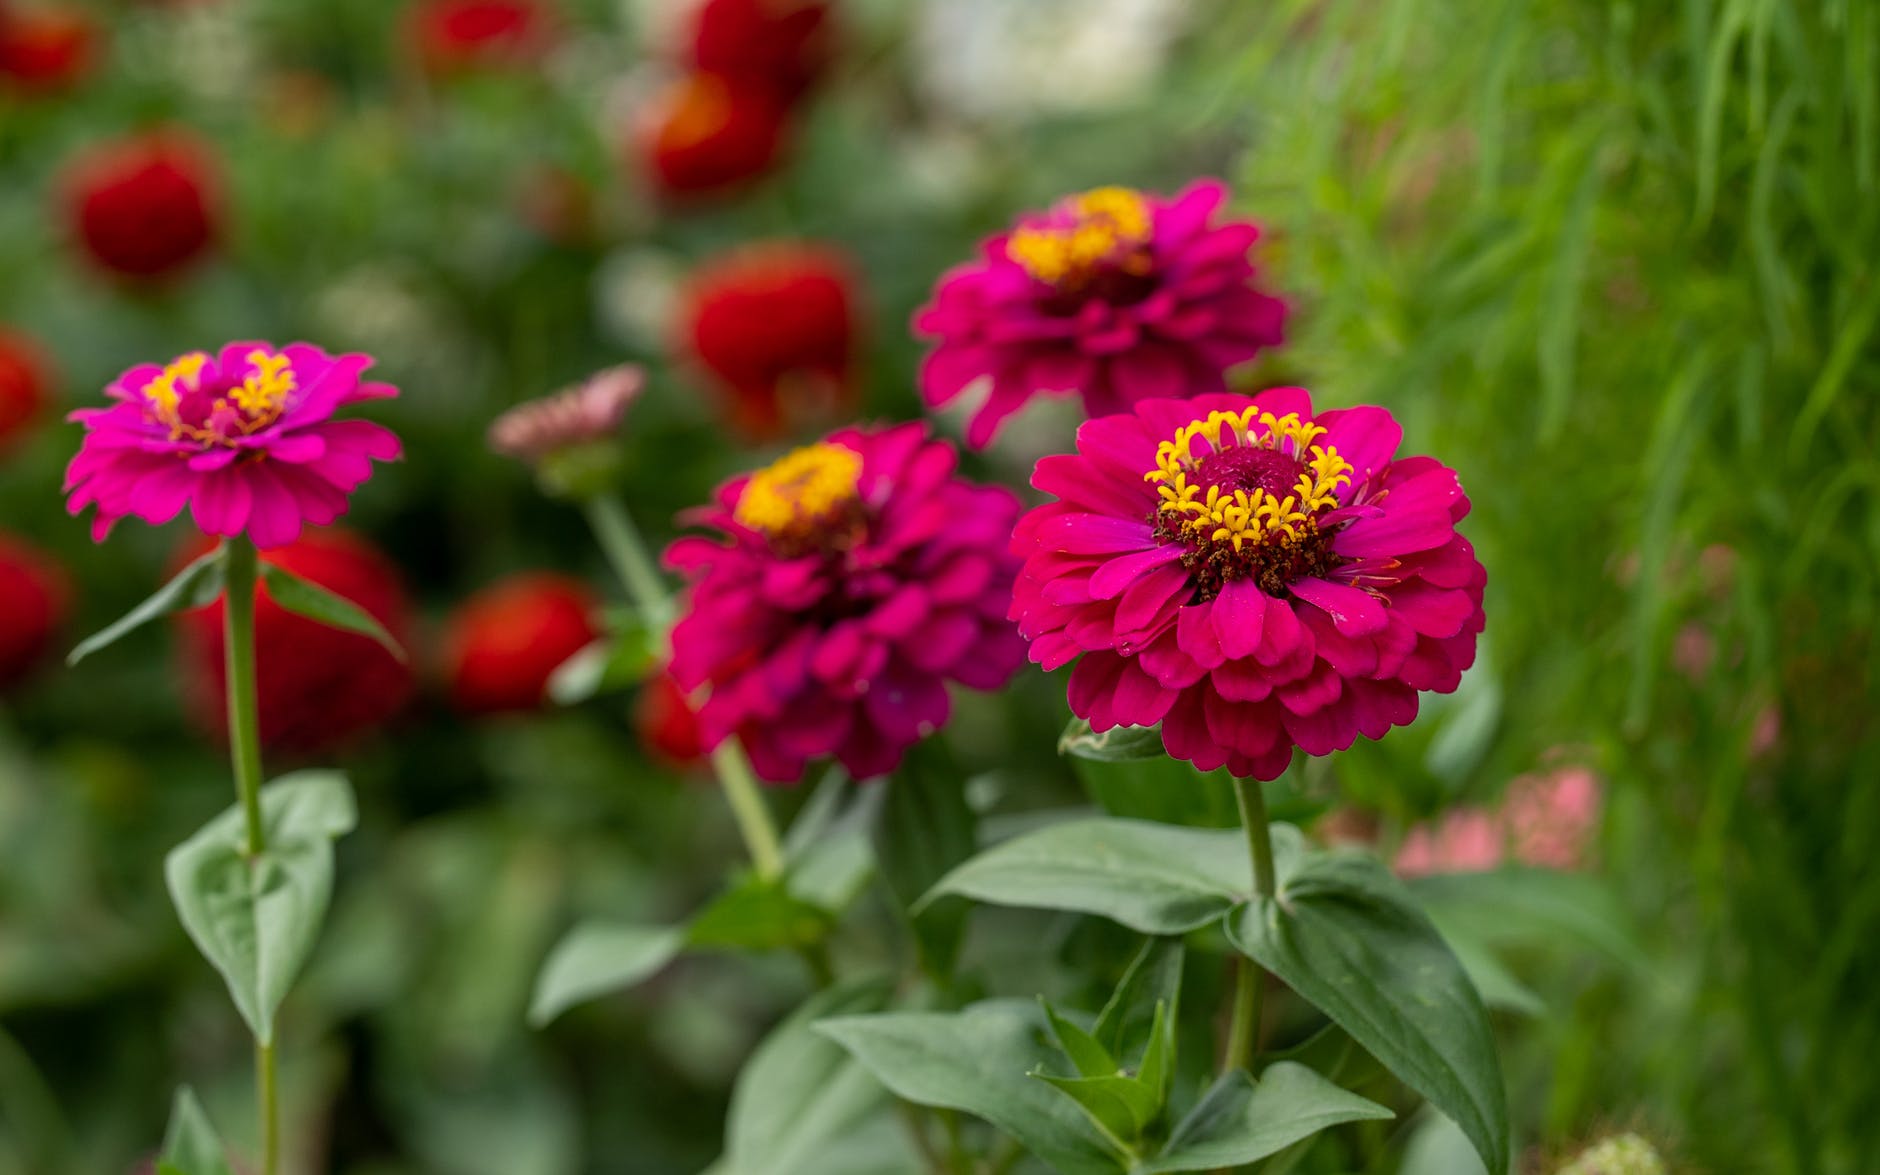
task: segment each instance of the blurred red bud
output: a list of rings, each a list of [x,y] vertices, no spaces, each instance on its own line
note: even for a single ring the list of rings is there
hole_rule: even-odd
[[[601,603],[593,591],[581,581],[554,573],[522,573],[508,577],[472,596],[452,616],[444,644],[445,675],[454,707],[465,715],[535,711],[545,702],[548,681],[557,668],[601,635],[595,619]]]

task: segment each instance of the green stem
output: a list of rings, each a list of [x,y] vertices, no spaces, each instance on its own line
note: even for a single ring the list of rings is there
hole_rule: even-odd
[[[651,628],[662,632],[671,619],[671,599],[664,579],[626,508],[617,495],[605,492],[590,496],[585,503],[585,511],[591,527],[606,556]]]
[[[259,797],[262,779],[254,630],[258,560],[254,545],[243,536],[228,540],[225,550],[225,644],[228,720],[231,760],[237,791],[245,815],[246,853],[252,859],[265,851],[266,842]]]
[[[1264,974],[1257,962],[1242,955],[1238,963],[1233,1011],[1228,1043],[1223,1063],[1223,1073],[1251,1068],[1262,1011]],[[1276,884],[1268,817],[1259,780],[1236,778],[1233,782],[1242,824],[1248,840],[1255,890],[1258,895],[1270,898],[1275,893]]]
[[[262,1132],[262,1158],[264,1175],[274,1175],[278,1171],[280,1146],[277,1080],[277,1068],[273,1046],[257,1042],[256,1053]]]
[[[663,648],[674,609],[667,586],[630,515],[617,495],[601,492],[586,499],[585,511],[599,544],[648,623],[658,634],[658,642]],[[725,740],[712,754],[712,763],[758,876],[767,881],[781,877],[785,865],[777,830],[742,747],[734,736]]]
[[[740,744],[735,737],[729,737],[712,752],[712,762],[758,877],[768,882],[781,877],[784,870],[784,858],[778,834],[758,783]]]
[[[255,617],[258,564],[257,551],[249,539],[240,536],[227,540],[224,557],[225,595],[225,642],[228,720],[231,761],[244,818],[246,854],[251,863],[267,850],[260,798],[263,774],[261,756],[255,650]],[[262,1143],[262,1175],[276,1175],[279,1161],[277,1067],[273,1046],[256,1041],[256,1081]]]

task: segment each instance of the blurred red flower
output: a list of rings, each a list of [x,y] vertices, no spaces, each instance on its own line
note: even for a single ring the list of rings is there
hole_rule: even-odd
[[[704,751],[697,715],[685,693],[665,671],[645,681],[636,698],[633,713],[633,726],[641,741],[655,757],[677,767],[689,767],[703,759]]]
[[[697,9],[691,47],[691,66],[704,72],[765,85],[785,101],[799,97],[819,79],[831,60],[835,37],[835,22],[830,4],[823,0],[704,0]]]
[[[468,716],[535,710],[543,704],[552,672],[600,635],[595,618],[601,603],[592,590],[579,580],[553,573],[524,573],[511,576],[470,597],[451,618],[444,646],[445,673],[454,707]]]
[[[411,699],[415,683],[411,668],[368,637],[339,631],[290,613],[274,604],[262,587],[256,609],[257,671],[261,735],[267,747],[306,754],[342,745],[393,720]],[[378,620],[399,643],[409,650],[412,628],[406,590],[397,567],[370,542],[350,532],[331,529],[305,532],[294,544],[260,553],[262,559],[354,602]],[[194,718],[204,730],[226,738],[223,603],[219,602],[180,615],[181,657]],[[208,549],[208,542],[197,539],[183,553],[189,559]]]
[[[65,617],[69,599],[69,585],[63,570],[46,554],[16,538],[0,533],[0,693],[19,683],[33,669],[48,650]]]
[[[525,0],[424,0],[409,9],[407,30],[412,47],[425,71],[437,75],[525,63],[537,57],[547,43],[550,17],[542,5]]]
[[[206,146],[184,133],[162,129],[95,146],[69,166],[63,186],[66,215],[78,244],[105,270],[136,280],[170,277],[202,256],[213,244],[219,219],[217,185],[212,155]]]
[[[662,195],[679,197],[715,194],[742,186],[768,173],[781,155],[787,133],[787,112],[770,88],[700,71],[681,78],[658,99],[637,143],[647,172]]]
[[[22,438],[43,413],[51,398],[52,375],[49,361],[35,340],[0,326],[0,453]]]
[[[95,56],[100,32],[90,15],[76,8],[30,6],[0,11],[0,75],[9,89],[29,94],[49,94],[69,89],[89,72]]]
[[[691,277],[681,298],[678,349],[692,358],[725,392],[733,421],[756,438],[773,437],[807,421],[846,413],[853,408],[857,286],[847,258],[830,248],[807,244],[772,242],[746,246],[706,262]]]

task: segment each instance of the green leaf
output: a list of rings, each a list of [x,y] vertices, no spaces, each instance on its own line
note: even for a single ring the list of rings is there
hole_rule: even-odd
[[[892,986],[882,979],[844,984],[818,993],[783,1021],[758,1047],[737,1077],[728,1112],[725,1175],[822,1175],[824,1155],[887,1101],[882,1085],[837,1044],[811,1027],[826,1017],[876,1012],[887,1004]]]
[[[192,1090],[186,1086],[178,1089],[158,1161],[160,1173],[175,1172],[179,1175],[233,1175],[223,1143]]]
[[[623,691],[643,682],[653,668],[657,655],[657,645],[650,630],[635,617],[628,624],[590,643],[556,668],[548,680],[547,691],[549,698],[560,706],[576,705],[602,695]]]
[[[1118,1154],[1133,1162],[1138,1154],[1138,1141],[1160,1113],[1161,1103],[1144,1084],[1134,1078],[1116,1074],[1088,1077],[1064,1077],[1034,1069],[1032,1076],[1047,1083],[1077,1106]]]
[[[1488,1175],[1469,1140],[1455,1123],[1439,1113],[1428,1111],[1417,1122],[1404,1151],[1404,1159],[1399,1175]]]
[[[1150,938],[1137,955],[1097,1019],[1092,1035],[1112,1056],[1126,1059],[1146,1050],[1151,1044],[1155,1023],[1166,1005],[1171,1023],[1177,1018],[1185,952],[1180,938]]]
[[[1481,998],[1439,933],[1402,886],[1376,858],[1341,852],[1308,854],[1284,865],[1277,898],[1255,898],[1227,919],[1228,939],[1332,1018],[1389,1069],[1461,1125],[1493,1172],[1506,1172],[1510,1161],[1510,1137],[1505,1095],[1492,1033]]]
[[[1149,1042],[1135,1074],[1154,1099],[1158,1108],[1166,1103],[1174,1071],[1176,1047],[1176,1015],[1173,1005],[1158,1002],[1151,1027]]]
[[[79,643],[67,657],[67,666],[74,666],[86,657],[116,642],[137,628],[168,615],[210,604],[220,596],[224,588],[223,551],[219,547],[192,562],[151,596],[111,625]]]
[[[1064,1175],[1116,1175],[1124,1169],[1119,1157],[1076,1105],[1045,1084],[1026,1076],[1047,1059],[1048,1051],[1041,1038],[1044,1017],[1034,1004],[1010,1000],[981,1002],[955,1014],[903,1012],[831,1018],[819,1023],[816,1029],[837,1042],[897,1095],[916,1104],[959,1110],[986,1119]]]
[[[1119,1070],[1119,1065],[1109,1052],[1088,1033],[1075,1024],[1060,1017],[1048,1001],[1040,997],[1040,1004],[1045,1013],[1053,1035],[1060,1049],[1068,1056],[1077,1072],[1083,1077],[1114,1076]]]
[[[875,837],[875,857],[882,878],[909,913],[910,925],[923,966],[931,973],[946,974],[952,970],[964,933],[970,906],[963,900],[922,902],[923,895],[950,870],[968,860],[978,848],[978,820],[966,800],[962,773],[940,745],[931,740],[915,749],[899,772],[885,784],[887,791]]]
[[[631,987],[661,971],[683,948],[686,933],[680,928],[588,922],[575,926],[550,953],[537,979],[527,1020],[537,1029],[550,1023],[569,1008],[608,993]]]
[[[362,607],[322,587],[274,565],[263,562],[260,566],[260,577],[271,600],[283,609],[331,628],[370,637],[403,663],[407,659],[405,651],[383,626]]]
[[[237,1007],[261,1043],[272,1042],[274,1015],[314,946],[330,899],[333,877],[333,840],[351,830],[357,820],[353,797],[344,773],[319,769],[294,773],[262,788],[260,801],[268,849],[251,861],[245,854],[245,823],[241,807],[232,807],[168,854],[164,875],[185,930],[224,978]]]
[[[1118,726],[1101,733],[1093,731],[1088,721],[1074,717],[1060,736],[1057,749],[1061,755],[1102,762],[1124,762],[1166,757],[1159,727]]]
[[[685,933],[685,945],[712,948],[727,948],[756,951],[790,949],[819,942],[828,932],[832,920],[828,911],[793,896],[780,882],[763,880],[750,876],[723,894],[696,915]]]
[[[1133,1175],[1155,1175],[1202,1170],[1231,1169],[1263,1159],[1323,1129],[1351,1121],[1392,1118],[1391,1111],[1335,1085],[1303,1066],[1282,1061],[1268,1066],[1257,1083],[1243,1070],[1223,1075],[1175,1129],[1160,1155],[1137,1168]]]
[[[1092,819],[1068,822],[1013,839],[984,852],[943,878],[923,902],[950,893],[1000,905],[1063,910],[1102,915],[1145,934],[1180,935],[1219,919],[1252,893],[1251,868],[1245,838],[1239,831],[1186,829],[1133,820]],[[1296,828],[1273,825],[1275,859],[1289,859],[1300,852],[1304,841]]]

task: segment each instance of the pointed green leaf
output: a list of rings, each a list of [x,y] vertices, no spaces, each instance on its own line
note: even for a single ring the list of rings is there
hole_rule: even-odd
[[[1149,1041],[1136,1075],[1153,1098],[1158,1110],[1167,1100],[1175,1062],[1175,1013],[1168,1003],[1158,1003],[1152,1024]]]
[[[1127,1060],[1149,1047],[1153,1026],[1164,1004],[1169,1008],[1171,1021],[1177,1018],[1185,952],[1180,938],[1149,938],[1130,966],[1098,1018],[1092,1034],[1112,1056]]]
[[[185,1175],[232,1175],[232,1169],[226,1156],[226,1149],[197,1098],[188,1086],[178,1088],[159,1158],[159,1172],[172,1171]]]
[[[825,1019],[815,1027],[847,1050],[895,1094],[916,1104],[954,1109],[979,1116],[1017,1139],[1025,1148],[1064,1175],[1118,1175],[1124,1168],[1113,1149],[1076,1105],[1045,1084],[1026,1075],[1048,1059],[1049,1049],[1041,1040],[1045,1019],[1035,1004],[1011,1000],[982,1002],[957,1013],[902,1012]]]
[[[1276,899],[1254,898],[1227,920],[1228,939],[1332,1018],[1391,1071],[1459,1123],[1493,1173],[1507,1172],[1511,1153],[1506,1101],[1492,1031],[1480,997],[1453,953],[1398,880],[1376,858],[1343,852],[1305,855],[1284,866]]]
[[[405,651],[376,618],[355,603],[277,566],[264,562],[260,566],[260,575],[270,599],[282,609],[329,627],[369,637],[381,645],[401,662],[407,660]]]
[[[68,666],[76,665],[86,657],[114,643],[139,627],[174,613],[208,605],[219,597],[224,588],[222,548],[218,548],[192,562],[151,596],[111,625],[78,644],[67,657]]]
[[[751,876],[732,887],[696,915],[684,934],[688,946],[758,951],[792,949],[822,941],[833,922],[829,912],[793,896],[780,881],[764,880]]]
[[[1100,915],[1147,934],[1172,935],[1190,932],[1222,917],[1252,893],[1251,868],[1244,835],[1238,831],[1177,828],[1142,821],[1097,819],[1059,824],[1000,844],[965,863],[941,880],[923,902],[953,893],[1000,905],[1065,910]],[[1303,836],[1289,825],[1272,826],[1275,860],[1289,860],[1303,849]]]
[[[822,1175],[827,1152],[888,1101],[881,1083],[831,1039],[811,1029],[817,1021],[830,1017],[874,1012],[887,1005],[892,986],[883,979],[844,984],[818,993],[783,1021],[757,1048],[738,1076],[732,1092],[727,1124],[725,1175]]]
[[[1088,721],[1074,717],[1060,736],[1058,748],[1060,754],[1100,762],[1123,762],[1166,757],[1159,727],[1118,726],[1100,733],[1093,731]]]
[[[1113,1076],[1119,1071],[1119,1063],[1091,1035],[1076,1025],[1060,1017],[1048,1001],[1040,997],[1040,1002],[1057,1043],[1068,1057],[1079,1074],[1084,1077]]]
[[[609,993],[632,987],[662,970],[684,947],[684,931],[678,928],[589,922],[577,925],[551,951],[537,979],[527,1020],[535,1028],[547,1025],[571,1007]]]
[[[1032,1076],[1047,1083],[1069,1099],[1080,1109],[1121,1158],[1133,1163],[1138,1155],[1138,1141],[1160,1112],[1160,1104],[1142,1083],[1131,1077],[1116,1075],[1089,1077],[1065,1077],[1034,1070]]]
[[[351,830],[357,820],[354,800],[345,775],[339,771],[317,770],[294,773],[264,787],[260,799],[268,849],[252,861],[245,856],[245,819],[239,806],[232,807],[167,855],[165,878],[184,927],[205,956],[225,978],[236,1006],[260,1042],[272,1042],[274,1016],[316,941],[332,892],[334,839]]]
[[[1281,1061],[1268,1067],[1257,1084],[1243,1069],[1224,1075],[1175,1129],[1161,1153],[1138,1168],[1132,1175],[1172,1175],[1179,1172],[1231,1169],[1263,1159],[1312,1134],[1335,1125],[1358,1120],[1392,1118],[1392,1112],[1333,1084],[1303,1066]]]

